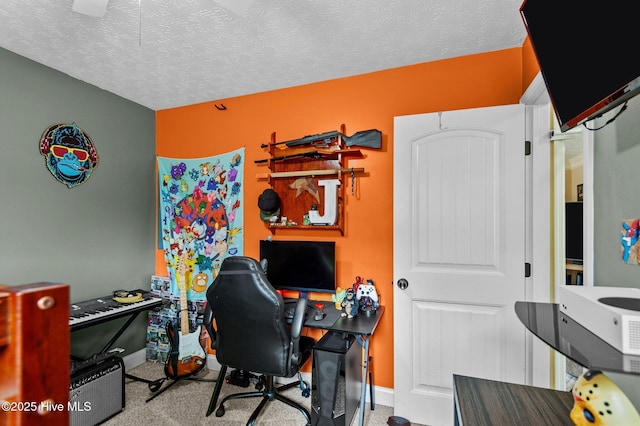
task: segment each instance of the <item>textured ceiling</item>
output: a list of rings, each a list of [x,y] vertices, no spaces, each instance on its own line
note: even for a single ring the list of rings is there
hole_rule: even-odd
[[[210,101],[436,60],[521,46],[525,37],[525,29],[519,14],[520,0],[254,0],[244,14],[235,14],[212,0],[110,0],[104,18],[94,18],[72,11],[73,0],[0,0],[0,47],[9,50],[152,109],[157,110]]]

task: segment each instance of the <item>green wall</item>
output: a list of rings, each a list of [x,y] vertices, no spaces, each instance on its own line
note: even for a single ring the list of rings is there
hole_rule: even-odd
[[[150,277],[154,270],[155,238],[155,112],[149,109],[0,48],[0,203],[0,285],[15,285],[44,281],[69,283],[71,301],[85,300],[110,294],[115,289],[149,288]],[[70,190],[51,175],[45,165],[45,159],[39,152],[38,143],[44,130],[53,123],[75,123],[91,136],[100,157],[99,164],[87,181]],[[108,339],[108,330],[122,322],[114,321],[106,327],[95,327],[72,334],[72,353],[82,353],[99,349]],[[143,314],[116,345],[127,348],[127,353],[144,348],[145,333],[140,331],[146,321]],[[77,346],[80,334],[88,343]]]
[[[624,287],[640,287],[640,265],[625,264],[622,260],[620,238],[622,220],[640,218],[640,119],[640,97],[635,97],[629,103],[627,109],[615,121],[594,133],[594,195],[595,199],[594,216],[594,285]],[[617,107],[595,123],[589,123],[590,127],[601,126],[621,108]]]

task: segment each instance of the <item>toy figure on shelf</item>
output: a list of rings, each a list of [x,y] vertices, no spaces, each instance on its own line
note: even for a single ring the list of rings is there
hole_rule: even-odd
[[[358,285],[356,293],[356,298],[358,301],[361,310],[368,313],[376,311],[379,305],[379,300],[377,292],[374,285],[373,280],[368,279],[365,284]]]
[[[355,292],[357,293],[358,289],[359,286],[363,284],[364,284],[363,279],[361,276],[356,276],[355,278],[355,282],[352,286]]]
[[[344,299],[346,295],[346,290],[344,289],[338,289],[332,296],[332,300],[334,303],[336,309],[338,310],[342,310],[342,302]]]
[[[352,318],[357,315],[359,306],[358,307],[358,302],[356,299],[354,290],[350,288],[346,290],[345,297],[341,303],[343,310],[341,314],[342,317]]]

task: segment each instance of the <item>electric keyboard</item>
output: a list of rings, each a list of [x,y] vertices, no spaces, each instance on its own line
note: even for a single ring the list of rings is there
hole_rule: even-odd
[[[107,296],[80,302],[70,304],[69,326],[72,331],[97,324],[128,315],[134,314],[146,310],[150,310],[163,305],[162,298],[146,291],[140,290],[135,291],[141,292],[143,296],[140,301],[132,303],[122,303],[114,301],[111,296]]]

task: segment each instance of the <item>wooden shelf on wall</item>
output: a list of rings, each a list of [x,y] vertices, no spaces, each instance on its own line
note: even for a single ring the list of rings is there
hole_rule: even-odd
[[[269,145],[269,159],[256,161],[267,165],[269,171],[255,175],[259,179],[267,179],[272,189],[279,195],[281,203],[280,215],[286,217],[288,222],[295,224],[269,223],[265,225],[273,232],[284,229],[313,230],[337,230],[344,236],[345,217],[344,213],[345,197],[345,174],[350,179],[356,174],[364,174],[364,168],[349,168],[346,163],[348,158],[364,158],[362,150],[354,148],[346,148],[339,134],[337,140],[328,142],[326,147],[307,146],[306,152],[301,146],[281,149],[275,140],[275,131]],[[318,183],[324,179],[337,179],[341,182],[337,189],[337,202],[336,206],[337,216],[335,223],[331,225],[305,225],[302,218],[312,209],[312,205],[316,205],[319,214],[324,215],[325,188]],[[344,124],[339,132],[344,134]]]

